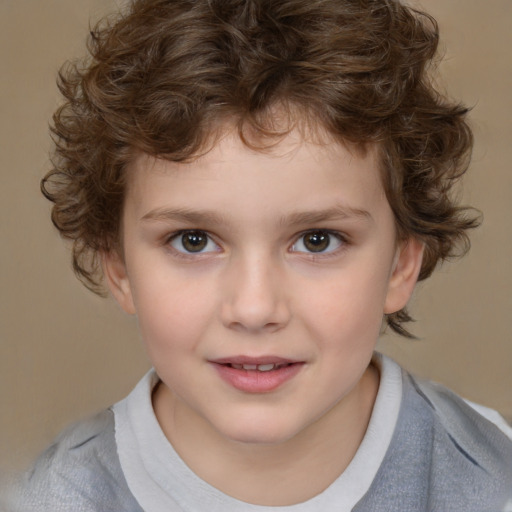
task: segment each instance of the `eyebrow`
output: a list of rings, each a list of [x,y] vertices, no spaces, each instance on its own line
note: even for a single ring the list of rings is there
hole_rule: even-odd
[[[345,205],[337,205],[335,207],[319,210],[303,211],[293,212],[283,216],[277,221],[281,225],[290,225],[313,224],[333,220],[358,219],[371,221],[373,218],[369,211],[362,209],[344,206]],[[214,211],[208,210],[192,210],[184,208],[162,208],[150,211],[141,218],[141,221],[179,221],[194,224],[211,224],[224,225],[228,224],[226,218]]]
[[[192,210],[184,208],[163,208],[150,211],[141,218],[141,221],[180,221],[195,224],[207,223],[214,224],[226,224],[226,221],[224,217],[213,211],[207,210]]]
[[[371,221],[373,218],[369,211],[363,209],[344,206],[345,205],[338,205],[334,207],[321,210],[315,210],[292,213],[281,218],[279,223],[284,224],[298,225],[303,224],[313,224],[333,220],[358,219]]]

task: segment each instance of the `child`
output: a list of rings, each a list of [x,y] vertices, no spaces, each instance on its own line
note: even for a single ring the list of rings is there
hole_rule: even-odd
[[[23,511],[235,511],[240,510],[353,511],[497,511],[512,506],[512,442],[501,430],[448,390],[416,379],[374,351],[384,318],[390,328],[408,337],[406,305],[417,281],[428,277],[438,263],[468,246],[466,231],[478,225],[470,210],[454,205],[450,187],[465,170],[472,140],[464,108],[441,98],[425,73],[437,47],[437,29],[433,19],[392,0],[194,0],[135,0],[124,17],[93,32],[90,41],[91,61],[82,68],[70,68],[61,76],[61,89],[68,102],[54,116],[55,166],[43,182],[43,192],[55,204],[51,218],[64,237],[73,241],[73,263],[78,276],[94,291],[101,292],[103,280],[124,311],[136,316],[153,369],[127,398],[101,414],[66,431],[36,463],[11,507]]]

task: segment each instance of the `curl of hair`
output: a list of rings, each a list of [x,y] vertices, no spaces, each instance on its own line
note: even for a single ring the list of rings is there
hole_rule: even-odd
[[[457,206],[451,189],[467,168],[473,137],[465,120],[467,109],[440,96],[430,78],[438,43],[438,26],[430,16],[407,7],[396,0],[149,0],[133,0],[127,12],[116,19],[104,20],[91,32],[88,42],[89,58],[63,67],[59,75],[59,87],[66,101],[54,115],[52,128],[55,144],[52,168],[42,182],[43,194],[54,203],[51,219],[63,237],[73,242],[73,269],[86,286],[101,294],[102,280],[99,256],[102,252],[122,251],[119,231],[126,185],[125,168],[135,155],[142,152],[174,161],[189,161],[207,146],[215,129],[228,122],[237,126],[244,142],[247,126],[264,141],[284,135],[272,124],[276,104],[291,115],[321,127],[339,141],[353,143],[363,149],[370,143],[380,147],[384,188],[395,217],[399,238],[417,237],[425,244],[425,253],[419,280],[427,278],[439,262],[465,252],[470,247],[466,231],[478,225],[478,218],[470,209]],[[405,309],[385,317],[390,328],[403,335],[411,336],[402,325],[411,319]]]

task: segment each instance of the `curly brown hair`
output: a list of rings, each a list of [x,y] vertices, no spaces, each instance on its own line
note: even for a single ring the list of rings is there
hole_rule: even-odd
[[[126,13],[99,23],[88,38],[89,56],[81,62],[65,65],[59,75],[59,87],[67,102],[54,114],[52,129],[56,146],[51,169],[41,183],[44,195],[54,203],[51,219],[63,237],[73,241],[73,268],[80,279],[96,293],[102,293],[101,252],[120,251],[120,225],[126,182],[124,168],[140,152],[178,162],[193,159],[205,146],[215,128],[228,121],[238,126],[242,139],[245,126],[266,138],[274,136],[272,114],[278,104],[309,123],[317,124],[338,140],[362,147],[375,143],[380,149],[384,188],[395,216],[399,239],[414,237],[424,242],[425,252],[419,280],[429,277],[439,261],[464,253],[470,245],[465,231],[478,225],[478,216],[453,201],[452,186],[467,168],[473,138],[465,119],[468,109],[441,96],[430,79],[438,44],[438,28],[434,18],[391,0],[133,0]],[[388,325],[401,335],[410,336],[402,323],[412,320],[405,309],[386,316]]]

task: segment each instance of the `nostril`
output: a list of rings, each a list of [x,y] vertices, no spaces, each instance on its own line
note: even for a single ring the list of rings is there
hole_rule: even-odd
[[[228,327],[234,331],[243,332],[256,332],[260,331],[262,332],[271,333],[276,332],[282,328],[283,328],[286,322],[281,323],[275,322],[271,322],[263,324],[264,325],[245,322],[231,322]]]

